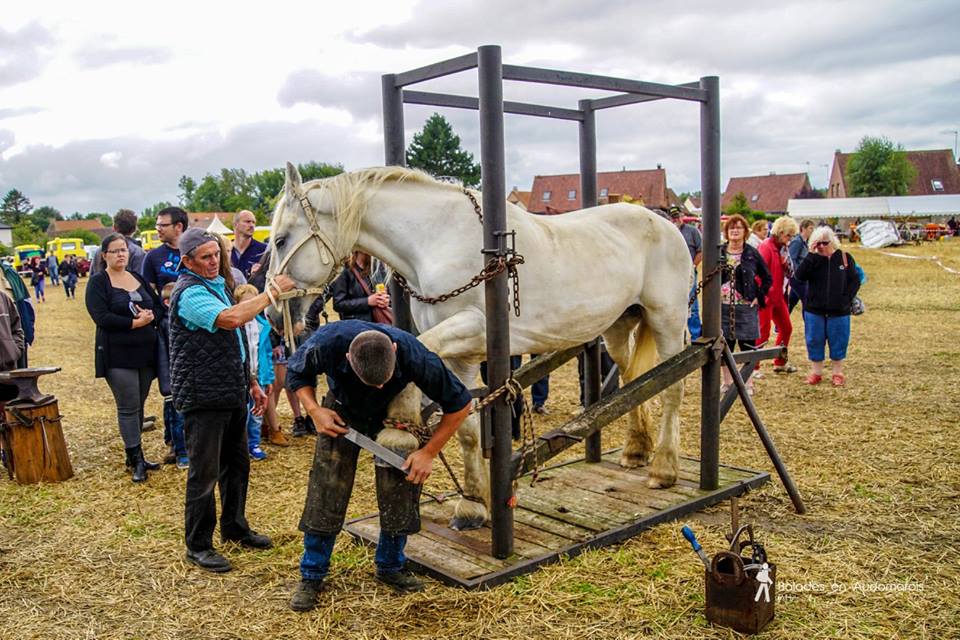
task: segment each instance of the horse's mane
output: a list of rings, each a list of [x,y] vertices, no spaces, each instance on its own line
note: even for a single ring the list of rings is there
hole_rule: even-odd
[[[339,255],[349,255],[359,236],[360,225],[366,212],[370,196],[382,185],[387,182],[409,182],[427,185],[442,189],[461,190],[459,185],[439,181],[423,171],[396,166],[388,166],[363,169],[305,183],[303,191],[308,192],[315,188],[323,188],[329,192],[333,201],[333,214],[337,224],[336,250]]]

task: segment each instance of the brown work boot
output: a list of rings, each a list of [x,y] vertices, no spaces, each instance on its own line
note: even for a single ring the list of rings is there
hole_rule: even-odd
[[[267,443],[276,446],[284,447],[292,445],[291,444],[290,440],[285,436],[279,427],[275,430],[271,429],[268,434],[267,439]]]

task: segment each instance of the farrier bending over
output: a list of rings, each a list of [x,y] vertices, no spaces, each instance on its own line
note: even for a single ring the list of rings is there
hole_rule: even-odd
[[[266,396],[250,373],[241,327],[269,305],[266,293],[236,305],[220,273],[220,246],[217,237],[198,228],[189,228],[179,239],[181,270],[171,297],[170,309],[171,383],[174,406],[184,417],[184,430],[189,462],[185,496],[185,535],[188,561],[208,571],[221,572],[230,570],[231,564],[213,548],[212,538],[216,520],[214,487],[219,484],[222,508],[220,519],[221,539],[252,548],[270,548],[271,539],[253,531],[244,516],[249,473],[246,423],[248,392],[255,402],[254,412],[259,415],[266,403]],[[293,289],[293,280],[280,274],[271,285],[282,292]]]
[[[439,403],[444,415],[431,437],[422,447],[412,433],[390,429],[399,440],[380,442],[405,456],[407,475],[377,460],[375,470],[381,532],[376,552],[377,579],[400,592],[420,591],[424,584],[405,568],[404,546],[408,535],[420,530],[419,505],[420,487],[432,471],[433,460],[470,412],[471,397],[465,386],[436,356],[409,333],[390,326],[355,320],[345,320],[321,326],[294,354],[288,365],[287,386],[294,390],[315,424],[318,436],[300,528],[304,533],[304,552],[301,562],[301,581],[291,599],[290,608],[303,612],[315,608],[328,567],[336,536],[342,527],[353,484],[359,448],[341,436],[348,425],[367,436],[376,437],[383,427],[389,403],[410,383],[416,384],[425,395]],[[325,373],[330,389],[321,406],[316,399],[316,378]]]

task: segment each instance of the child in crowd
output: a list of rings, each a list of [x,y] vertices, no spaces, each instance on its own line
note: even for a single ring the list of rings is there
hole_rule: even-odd
[[[251,371],[264,391],[269,397],[275,379],[270,338],[270,324],[262,312],[243,326],[247,341],[247,352]],[[251,398],[248,407],[247,432],[250,457],[255,460],[263,460],[268,456],[260,446],[263,418],[252,413],[253,403]],[[235,300],[240,303],[258,295],[259,291],[253,285],[245,284],[234,289]]]
[[[183,470],[189,468],[189,461],[185,444],[184,433],[184,418],[174,407],[170,388],[169,337],[170,333],[169,314],[165,314],[158,337],[162,347],[158,350],[167,360],[157,362],[157,374],[159,390],[164,397],[163,413],[164,421],[164,441],[170,448],[170,452],[164,461],[168,463],[176,463],[177,468]],[[170,300],[175,284],[171,282],[165,285],[161,291],[161,300],[165,309],[169,309]]]

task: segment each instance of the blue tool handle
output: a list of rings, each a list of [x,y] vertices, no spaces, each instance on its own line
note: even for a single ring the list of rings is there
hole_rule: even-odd
[[[682,533],[684,537],[688,540],[692,547],[695,552],[700,552],[702,548],[695,535],[691,528],[688,526],[684,526],[682,529]]]

